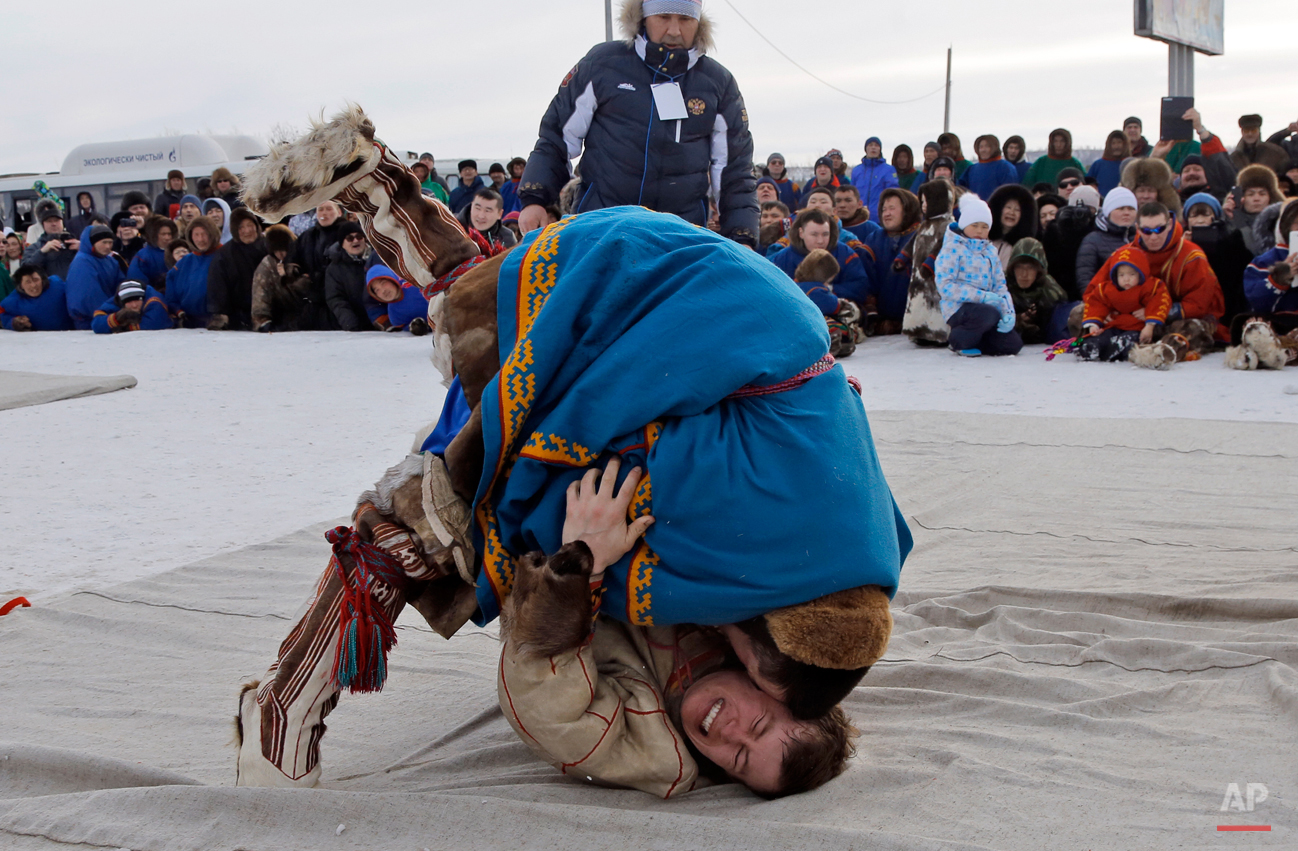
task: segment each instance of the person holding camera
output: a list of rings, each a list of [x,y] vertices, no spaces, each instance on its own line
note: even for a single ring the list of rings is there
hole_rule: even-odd
[[[80,245],[79,240],[66,230],[63,215],[58,206],[52,204],[43,209],[41,223],[43,232],[38,240],[29,246],[23,256],[23,265],[31,265],[42,269],[48,277],[56,277],[65,278]]]

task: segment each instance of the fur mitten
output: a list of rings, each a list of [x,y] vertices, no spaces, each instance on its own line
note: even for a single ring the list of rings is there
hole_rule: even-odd
[[[29,318],[25,316],[16,316],[11,323],[11,329],[14,331],[32,331],[32,324]]]

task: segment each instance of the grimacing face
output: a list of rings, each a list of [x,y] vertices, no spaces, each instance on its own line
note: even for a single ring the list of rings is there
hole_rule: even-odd
[[[778,193],[775,187],[768,183],[758,184],[756,191],[757,199],[760,204],[765,202],[778,200]]]
[[[36,274],[29,274],[23,276],[18,283],[19,290],[25,295],[32,298],[40,296],[42,288],[42,279],[40,275]]]

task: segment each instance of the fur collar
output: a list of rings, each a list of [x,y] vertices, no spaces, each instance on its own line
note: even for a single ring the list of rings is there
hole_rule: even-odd
[[[623,41],[629,46],[634,47],[643,21],[643,0],[623,0],[619,21],[619,25]],[[705,11],[700,16],[697,35],[691,52],[697,52],[701,57],[714,48],[713,33],[713,24]]]

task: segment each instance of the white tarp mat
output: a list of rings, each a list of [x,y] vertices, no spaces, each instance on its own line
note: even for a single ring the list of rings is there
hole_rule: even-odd
[[[898,628],[888,653],[848,702],[861,730],[860,754],[843,777],[812,794],[766,803],[735,786],[715,787],[666,803],[636,792],[585,787],[559,775],[518,741],[495,706],[495,631],[471,629],[447,644],[407,611],[383,694],[344,698],[330,718],[323,749],[325,791],[236,790],[230,742],[238,683],[261,674],[328,557],[321,526],[102,591],[74,593],[0,619],[0,848],[256,849],[702,849],[1221,848],[1219,825],[1270,824],[1272,832],[1233,837],[1254,846],[1294,848],[1298,824],[1298,426],[1174,420],[1085,420],[910,412],[872,416],[883,464],[917,539],[895,605]]]
[[[0,410],[4,410],[111,392],[137,386],[136,378],[129,375],[107,376],[72,376],[0,370]]]

